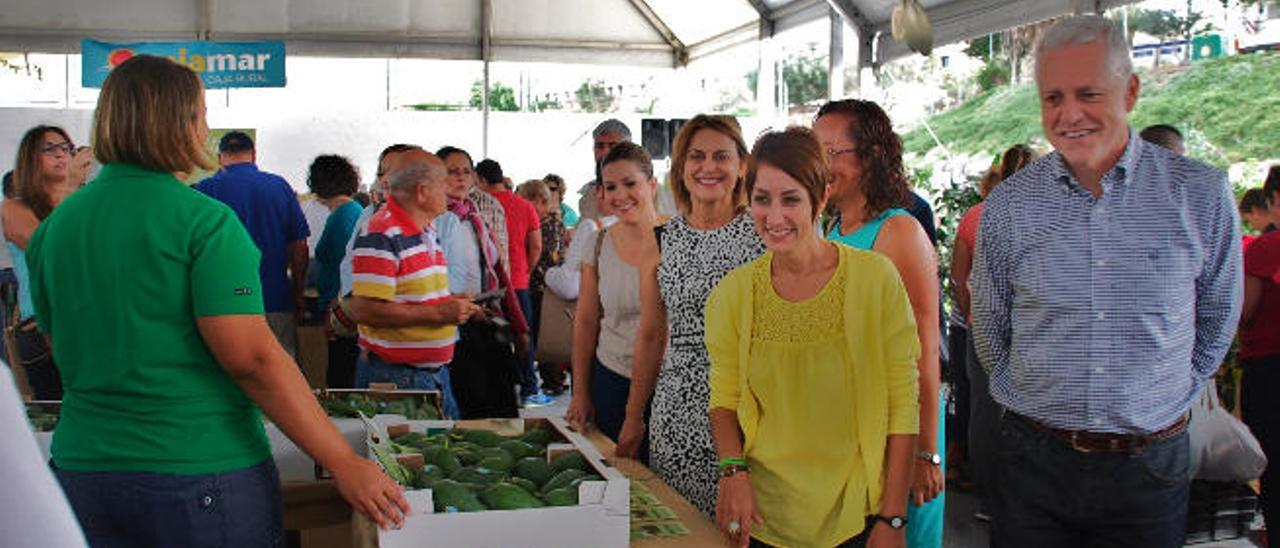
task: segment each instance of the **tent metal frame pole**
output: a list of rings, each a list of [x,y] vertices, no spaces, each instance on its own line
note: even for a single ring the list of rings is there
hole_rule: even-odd
[[[844,73],[843,69],[844,61],[844,21],[840,13],[833,8],[829,8],[830,36],[828,66],[828,100],[833,101],[844,97]]]
[[[488,158],[490,105],[490,70],[492,30],[492,0],[481,0],[481,54],[483,65],[482,104],[482,158]]]

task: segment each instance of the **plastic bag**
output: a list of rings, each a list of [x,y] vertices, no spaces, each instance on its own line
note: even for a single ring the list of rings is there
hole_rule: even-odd
[[[1258,478],[1266,466],[1267,459],[1258,442],[1246,425],[1221,406],[1217,394],[1216,384],[1211,378],[1204,386],[1191,407],[1188,429],[1190,441],[1190,468],[1193,478],[1212,481],[1245,482]]]

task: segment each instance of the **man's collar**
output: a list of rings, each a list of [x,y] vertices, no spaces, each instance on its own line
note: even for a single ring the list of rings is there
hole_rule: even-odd
[[[420,226],[411,214],[402,207],[394,198],[389,196],[386,205],[388,213],[396,224],[400,225],[407,235],[412,235],[423,231],[424,227]]]
[[[250,161],[244,161],[225,165],[221,168],[226,171],[239,170],[257,170],[255,163]]]
[[[1100,182],[1104,187],[1108,187],[1115,182],[1123,182],[1128,180],[1128,176],[1133,172],[1141,155],[1141,147],[1144,146],[1144,142],[1133,129],[1129,127],[1129,137],[1124,151],[1115,164],[1104,173]],[[1051,163],[1053,170],[1053,179],[1073,188],[1083,188],[1067,166],[1065,159],[1056,149],[1052,154],[1057,158]]]

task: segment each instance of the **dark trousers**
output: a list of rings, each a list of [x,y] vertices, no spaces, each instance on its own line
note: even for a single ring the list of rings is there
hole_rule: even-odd
[[[16,348],[15,352],[25,372],[35,400],[61,400],[63,396],[63,389],[60,373],[56,367],[51,349],[46,338],[37,330],[34,317],[16,326],[14,336]]]
[[[967,432],[967,454],[972,476],[979,488],[980,511],[993,516],[997,513],[995,508],[999,501],[996,495],[1001,475],[997,474],[995,449],[999,441],[999,423],[1002,409],[990,395],[988,374],[977,357],[972,338],[967,336],[965,358],[967,372],[969,409]]]
[[[1010,412],[1001,417],[997,458],[999,474],[997,513],[992,523],[995,544],[1008,547],[1067,548],[1107,547],[1122,548],[1175,548],[1184,545],[1189,492],[1189,437],[1185,431],[1151,444],[1134,454],[1077,452],[1060,439]]]
[[[328,358],[326,382],[328,388],[355,388],[355,372],[359,354],[358,337],[342,337],[338,336],[328,340]]]
[[[952,384],[951,397],[953,404],[947,422],[947,436],[949,447],[954,447],[951,442],[955,442],[959,445],[967,445],[970,409],[970,386],[967,367],[969,329],[963,326],[950,324],[948,338],[949,352],[951,359],[948,371],[948,381]]]
[[[1276,469],[1276,459],[1280,459],[1280,355],[1273,355],[1241,361],[1243,375],[1241,389],[1242,418],[1259,442],[1269,462],[1260,479],[1263,512],[1268,521],[1268,528],[1280,531],[1280,469]]]
[[[521,397],[531,396],[540,392],[535,368],[536,340],[531,332],[529,348],[529,352],[520,371]],[[536,319],[533,315],[532,295],[529,289],[514,290],[527,323],[531,328],[535,323]]]
[[[264,548],[280,546],[282,539],[282,500],[280,482],[274,462],[269,459],[258,465],[222,473],[198,475],[180,475],[134,472],[79,472],[57,469],[55,473],[90,545],[96,548],[166,548],[170,547],[211,548],[229,547]]]
[[[500,340],[497,326],[484,322],[473,320],[459,327],[459,339],[454,352],[454,359],[450,366],[454,392],[462,419],[497,418],[513,418],[518,416],[518,404],[515,393],[518,371],[522,364],[516,357],[508,338]]]
[[[626,408],[630,390],[631,380],[618,374],[604,366],[598,359],[594,359],[590,385],[592,406],[594,413],[596,427],[607,437],[615,442],[618,441],[620,430],[626,417]],[[649,441],[646,429],[638,450],[637,461],[648,464]],[[646,408],[645,424],[648,424],[648,412]]]

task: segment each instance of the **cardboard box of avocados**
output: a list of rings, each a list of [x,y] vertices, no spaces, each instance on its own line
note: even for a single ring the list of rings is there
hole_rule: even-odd
[[[433,421],[387,426],[369,421],[370,457],[387,467],[405,463],[417,471],[401,466],[401,473],[418,474],[404,492],[413,509],[401,529],[376,531],[380,548],[510,546],[539,548],[627,546],[630,538],[630,481],[609,464],[589,440],[571,430],[561,417],[473,421]],[[509,462],[498,453],[505,450],[514,462],[511,472],[502,470]],[[447,475],[445,461],[457,459],[456,467]],[[549,477],[541,486],[534,480]],[[394,478],[398,472],[387,470]]]

